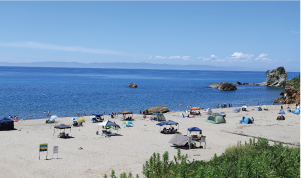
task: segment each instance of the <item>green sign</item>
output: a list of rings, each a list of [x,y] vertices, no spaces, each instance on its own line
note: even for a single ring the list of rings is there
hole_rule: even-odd
[[[48,145],[47,143],[43,143],[45,144],[40,144],[40,152],[43,151],[47,151]]]

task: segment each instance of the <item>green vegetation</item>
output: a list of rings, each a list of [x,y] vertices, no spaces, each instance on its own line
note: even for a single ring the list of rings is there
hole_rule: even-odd
[[[299,89],[300,87],[300,73],[298,77],[295,77],[288,82],[291,83],[292,83],[295,89]]]
[[[277,69],[273,69],[270,73],[273,73],[277,71],[280,73],[278,74],[285,74],[286,71],[285,71],[284,67],[278,67]],[[266,73],[267,75],[267,72]]]
[[[236,146],[230,147],[226,149],[225,153],[218,157],[215,155],[213,159],[209,161],[193,161],[191,162],[187,160],[187,155],[181,155],[180,149],[178,149],[178,155],[174,156],[174,160],[170,161],[168,152],[163,153],[163,160],[161,160],[159,153],[154,153],[152,157],[143,166],[143,173],[146,178],[182,177],[180,178],[201,177],[300,177],[300,147],[294,148],[284,147],[281,143],[270,146],[267,139],[258,139],[257,144],[254,139],[250,139],[250,142],[243,145],[239,142]],[[127,177],[125,173],[120,175],[120,177],[125,178],[132,178],[131,174]],[[116,177],[114,171],[112,171],[111,178]]]
[[[265,73],[265,75],[268,75],[270,71],[271,70],[267,70]]]

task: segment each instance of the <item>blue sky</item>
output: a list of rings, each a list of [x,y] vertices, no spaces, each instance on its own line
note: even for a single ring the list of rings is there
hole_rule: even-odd
[[[209,2],[205,1],[193,2],[99,2],[0,2],[0,62],[10,62],[14,63],[27,62],[40,62],[51,61],[91,63],[116,62],[170,64],[186,64],[224,66],[236,66],[253,68],[255,71],[257,67],[269,69],[283,66],[289,71],[300,71],[300,1],[280,2],[239,2],[235,1],[225,2]]]

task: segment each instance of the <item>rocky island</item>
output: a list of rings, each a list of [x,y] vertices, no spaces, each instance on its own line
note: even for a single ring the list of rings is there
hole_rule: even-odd
[[[222,82],[218,84],[213,84],[208,87],[211,88],[217,88],[219,90],[229,91],[233,90],[237,90],[237,87],[232,83],[224,82]]]
[[[267,80],[262,83],[258,84],[261,86],[265,86],[280,87],[285,87],[285,86],[288,81],[287,77],[287,73],[284,68],[285,67],[278,67],[277,69],[273,69],[271,72],[270,70],[266,71],[266,75],[267,75],[266,79]]]
[[[167,106],[166,105],[162,105],[162,106],[151,107],[145,110],[144,113],[145,114],[162,113],[170,112],[169,111],[169,110]]]
[[[131,83],[130,82],[129,87],[133,88],[137,88],[138,87],[137,84],[133,83]]]

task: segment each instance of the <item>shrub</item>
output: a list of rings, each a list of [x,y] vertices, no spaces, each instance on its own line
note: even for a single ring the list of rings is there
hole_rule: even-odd
[[[204,177],[300,177],[300,147],[294,148],[285,147],[280,143],[276,143],[272,146],[268,144],[268,140],[259,138],[257,141],[250,139],[249,143],[245,142],[244,146],[239,141],[237,146],[233,146],[226,149],[225,153],[218,157],[215,154],[212,160],[206,162],[204,161],[193,161],[191,162],[187,160],[187,155],[183,156],[178,148],[178,153],[171,162],[169,158],[168,152],[163,153],[163,160],[161,160],[160,155],[155,153],[151,157],[143,166],[143,173],[146,178],[163,178],[167,177],[169,178]],[[126,178],[126,174],[125,173],[121,175]]]
[[[293,85],[295,89],[299,89],[300,87],[300,73],[298,77],[295,77],[288,82],[293,83]]]
[[[278,67],[276,70],[281,74],[285,74],[286,71],[285,71],[284,67]]]

